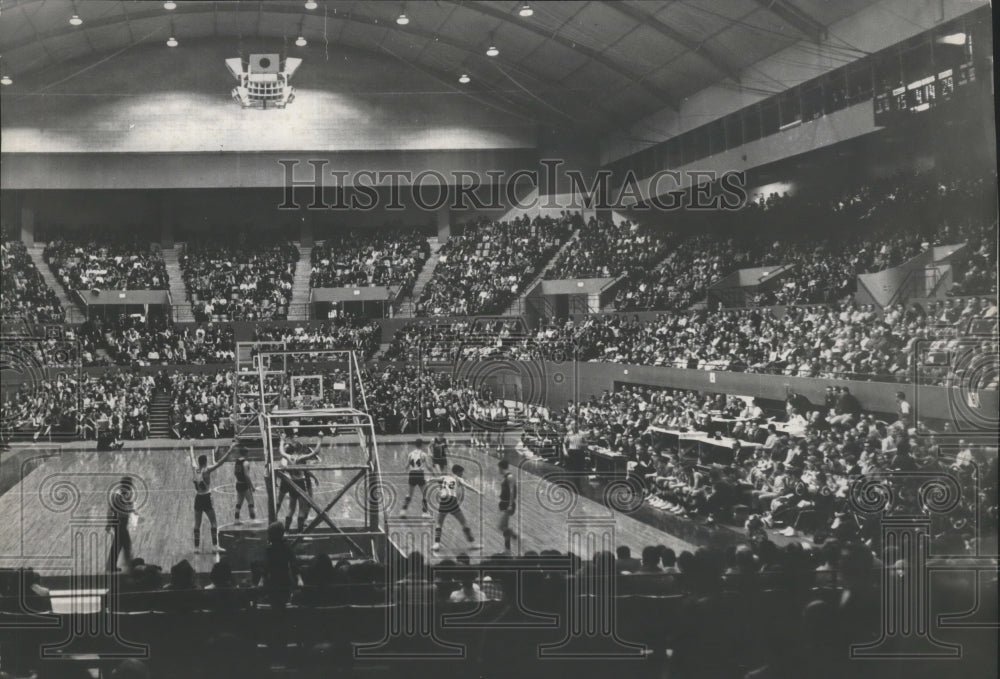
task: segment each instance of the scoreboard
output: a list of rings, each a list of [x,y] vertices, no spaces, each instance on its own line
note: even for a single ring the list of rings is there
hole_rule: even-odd
[[[898,122],[911,114],[926,111],[939,106],[963,94],[977,79],[975,64],[971,60],[915,80],[907,84],[876,92],[873,100],[875,125],[882,126]]]

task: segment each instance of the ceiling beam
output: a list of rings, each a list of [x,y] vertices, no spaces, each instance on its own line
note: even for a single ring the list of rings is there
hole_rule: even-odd
[[[488,3],[480,2],[466,3],[459,0],[451,0],[459,3],[461,7],[499,19],[519,28],[534,33],[585,56],[589,59],[626,78],[634,84],[642,86],[645,90],[675,111],[680,111],[678,98],[660,87],[643,81],[642,77],[630,70],[621,66],[600,52],[571,40],[560,34],[547,29],[530,20],[523,19],[511,12],[498,9]]]
[[[517,116],[527,118],[532,115],[535,120],[551,124],[565,124],[573,118],[568,114],[561,112],[561,119],[554,120],[554,110],[547,110],[520,91],[516,103],[504,97],[498,92],[492,93],[484,82],[476,79],[471,86],[452,87],[455,91],[467,94],[478,100],[493,98],[497,101],[491,105]],[[177,14],[213,14],[213,22],[217,22],[219,10],[215,3],[185,6],[179,3],[177,10],[166,17],[160,9],[113,16],[88,22],[84,25],[93,28],[111,27],[150,18],[170,19]],[[434,34],[409,27],[396,26],[393,22],[380,21],[372,17],[347,13],[339,13],[330,17],[346,25],[350,22],[361,23],[391,30],[395,29],[433,39]],[[37,34],[11,44],[5,50],[9,55],[13,50],[39,42],[45,50],[51,63],[58,63],[43,41],[78,32],[80,27],[68,27]],[[444,83],[449,83],[457,78],[456,74],[443,71],[423,63],[404,62]],[[262,6],[267,6],[262,12],[301,16],[302,12],[286,3],[260,3],[258,10],[258,22]],[[349,48],[370,53],[384,55],[389,54],[388,50],[357,45],[344,45]],[[437,37],[438,41],[471,54],[479,54],[468,47],[449,39]],[[531,77],[542,82],[545,86],[562,90],[561,85],[534,73],[528,73]],[[524,109],[521,114],[511,111],[511,106]],[[235,21],[239,23],[240,17],[233,9]],[[469,70],[474,75],[479,71]],[[484,60],[489,58],[482,54]]]
[[[408,26],[397,25],[392,21],[379,19],[368,15],[349,11],[329,15],[330,19],[343,22],[342,27],[352,22],[411,35],[451,47],[475,58],[477,62],[476,72],[484,73],[484,66],[494,67],[492,58],[486,56],[484,52],[461,42],[415,26],[412,21]],[[562,83],[512,63],[504,64],[531,78],[547,92],[555,92],[573,99],[575,106],[583,106],[585,101]],[[145,19],[168,18],[160,8],[113,16],[85,23],[85,27],[94,28],[109,27]],[[323,18],[319,15],[305,14],[297,7],[277,2],[260,2],[257,6],[257,32],[260,36],[263,13],[302,16],[308,18]],[[5,48],[8,53],[38,41],[53,39],[79,32],[79,27],[62,27],[15,41]],[[218,3],[185,6],[182,2],[169,16],[194,15],[211,13],[217,30],[218,17],[220,10]],[[236,23],[240,21],[238,5],[222,5],[222,11],[233,11]],[[524,100],[526,106],[536,110],[537,104],[522,94],[518,99]],[[571,120],[572,116],[563,112],[564,119]],[[602,116],[609,120],[607,113],[602,112]],[[51,54],[50,61],[55,61]]]
[[[807,13],[787,0],[755,0],[758,4],[793,27],[805,37],[816,43],[820,43],[826,31],[826,27]]]
[[[710,65],[721,74],[736,81],[740,80],[740,70],[739,66],[705,46],[703,42],[698,42],[660,20],[651,14],[635,7],[624,0],[609,2],[605,6],[613,9],[642,25],[646,25],[665,37],[680,44],[691,53],[697,56]]]

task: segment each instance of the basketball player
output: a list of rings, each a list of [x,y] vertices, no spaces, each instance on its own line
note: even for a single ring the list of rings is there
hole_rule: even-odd
[[[505,460],[500,460],[498,466],[502,477],[499,496],[499,516],[498,527],[504,538],[505,550],[509,552],[511,548],[511,542],[518,537],[510,527],[510,520],[515,511],[518,490],[515,478],[509,470],[509,463]]]
[[[413,495],[414,488],[419,487],[421,492],[422,500],[422,514],[428,514],[428,506],[426,496],[426,482],[425,471],[429,466],[426,452],[423,448],[423,440],[419,438],[414,441],[415,448],[408,453],[406,461],[408,492],[402,505],[401,516],[405,516]]]
[[[249,516],[251,521],[256,521],[254,497],[253,495],[254,487],[250,476],[249,463],[241,451],[240,457],[238,457],[234,463],[234,471],[237,500],[235,510],[235,523],[240,524],[240,514],[243,503],[246,501],[249,511]]]
[[[126,563],[131,564],[132,560],[132,543],[128,525],[131,515],[135,513],[134,503],[135,499],[134,483],[131,476],[123,476],[109,498],[109,508],[107,518],[106,532],[112,535],[112,542],[107,561],[106,568],[108,572],[115,572],[120,570],[117,566],[119,555],[124,551]]]
[[[502,399],[498,399],[491,411],[491,415],[492,425],[496,431],[496,450],[502,451],[505,441],[505,430],[507,426],[509,414],[507,409]]]
[[[469,406],[470,413],[471,437],[472,447],[479,447],[485,445],[483,440],[485,436],[482,429],[482,425],[484,421],[484,411],[477,398]]]
[[[286,436],[282,430],[279,434],[279,454],[281,458],[278,463],[279,469],[283,469],[289,465],[304,462],[317,456],[323,439],[323,433],[319,437],[319,441],[315,449],[305,454],[296,454],[305,446],[292,436]],[[280,480],[278,496],[276,504],[276,512],[279,513],[285,497],[291,489],[288,480],[285,475],[279,475]],[[292,512],[294,512],[295,496],[293,492],[292,497]]]
[[[213,551],[218,552],[222,551],[218,544],[218,533],[217,520],[211,496],[211,473],[220,467],[226,460],[237,445],[236,439],[221,458],[209,465],[207,455],[200,455],[195,459],[194,444],[189,447],[190,460],[193,468],[193,481],[196,493],[194,507],[195,512],[194,533],[195,552],[200,552],[201,523],[203,514],[207,515],[210,522]],[[215,459],[216,450],[212,454]]]
[[[439,434],[432,442],[432,462],[433,466],[438,473],[442,475],[446,473],[447,469],[447,448],[448,444],[443,435]]]
[[[289,484],[295,485],[297,491],[290,494],[290,505],[285,521],[285,529],[290,531],[292,518],[297,513],[297,529],[300,533],[304,528],[311,505],[300,495],[312,495],[313,485],[316,480],[314,475],[303,469],[288,469]],[[318,458],[325,434],[321,433],[314,449],[302,455],[289,455],[283,450],[281,451],[283,466],[293,465],[298,466]]]
[[[451,474],[442,476],[434,481],[439,484],[439,504],[437,522],[435,529],[435,541],[431,549],[435,553],[439,551],[443,524],[446,517],[452,514],[459,521],[466,538],[471,544],[476,541],[461,509],[461,505],[465,488],[477,493],[480,492],[463,479],[464,469],[461,465],[456,464],[451,469]]]

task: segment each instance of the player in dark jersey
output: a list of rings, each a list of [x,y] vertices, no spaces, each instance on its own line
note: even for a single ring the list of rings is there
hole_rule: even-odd
[[[234,463],[234,472],[237,500],[235,510],[235,522],[240,524],[240,514],[243,503],[246,501],[249,511],[249,516],[251,521],[256,521],[255,510],[255,506],[253,493],[254,487],[250,474],[249,463],[241,450],[241,454]]]
[[[407,479],[408,491],[402,506],[401,515],[405,516],[413,495],[414,488],[419,487],[422,495],[422,514],[428,514],[428,507],[426,493],[426,481],[425,471],[429,466],[426,452],[423,448],[423,440],[419,438],[414,441],[415,448],[409,452],[406,459]]]
[[[432,461],[433,467],[437,470],[439,474],[445,474],[447,470],[447,449],[448,445],[443,435],[437,435],[432,443]]]
[[[285,488],[292,490],[290,486],[295,486],[295,492],[288,493],[290,505],[285,521],[285,529],[290,530],[293,515],[297,514],[297,529],[301,532],[304,528],[310,507],[303,496],[311,496],[314,486],[315,476],[306,470],[293,468],[287,470],[288,484]],[[317,459],[324,440],[324,433],[320,433],[317,445],[311,451],[307,450],[306,454],[289,454],[289,450],[297,451],[302,449],[303,445],[296,442],[287,443],[281,447],[282,467],[292,466],[297,467],[306,463],[313,459]]]
[[[447,474],[434,481],[438,484],[438,497],[439,501],[437,523],[435,528],[434,541],[432,551],[439,552],[443,524],[447,516],[452,515],[459,521],[466,538],[470,543],[475,542],[475,538],[461,509],[461,504],[464,497],[464,488],[477,493],[480,492],[463,479],[464,469],[461,465],[456,464],[451,469],[451,474]]]
[[[514,476],[509,470],[509,463],[505,460],[500,460],[498,465],[502,478],[500,485],[499,500],[499,516],[498,527],[504,538],[505,550],[510,551],[512,540],[518,537],[510,527],[510,520],[515,511],[518,490]]]
[[[289,465],[304,462],[317,456],[323,439],[323,433],[320,433],[319,445],[311,452],[306,445],[296,440],[294,436],[288,436],[282,431],[279,435],[279,459],[277,463],[279,471]],[[276,503],[276,513],[280,513],[285,496],[291,491],[291,484],[287,477],[292,474],[279,475],[279,482],[278,497]],[[292,510],[294,514],[295,504],[295,494],[292,493]]]
[[[194,445],[190,446],[189,451],[190,459],[193,469],[193,481],[196,493],[194,507],[195,512],[194,533],[194,543],[196,551],[200,551],[200,543],[202,514],[207,515],[210,521],[213,550],[217,552],[222,551],[218,544],[218,533],[217,520],[211,496],[211,473],[222,465],[233,451],[238,443],[234,440],[232,444],[221,458],[209,465],[207,455],[201,455],[195,458]],[[217,450],[212,452],[214,461]]]

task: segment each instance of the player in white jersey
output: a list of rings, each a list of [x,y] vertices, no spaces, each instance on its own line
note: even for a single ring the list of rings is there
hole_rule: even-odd
[[[447,474],[434,481],[438,484],[438,497],[439,501],[437,523],[435,529],[435,541],[432,547],[433,552],[439,551],[443,524],[447,515],[454,515],[459,522],[467,539],[471,543],[476,541],[461,509],[461,504],[464,497],[464,488],[477,493],[480,492],[463,479],[464,469],[461,465],[456,464],[451,467],[451,474]]]
[[[415,448],[408,453],[406,460],[407,479],[408,491],[402,506],[401,515],[405,516],[413,495],[414,488],[419,487],[421,492],[422,500],[422,514],[428,514],[428,507],[426,493],[426,472],[431,466],[426,452],[423,447],[424,441],[419,438],[414,441]]]
[[[470,416],[472,446],[477,447],[485,447],[488,445],[487,438],[487,433],[484,426],[488,419],[488,412],[477,399],[469,407],[471,418]]]
[[[213,464],[209,464],[207,455],[201,455],[195,458],[194,445],[190,446],[189,453],[193,471],[193,481],[196,492],[194,507],[195,512],[194,535],[195,550],[200,551],[201,524],[203,514],[207,515],[210,522],[213,551],[222,551],[218,544],[218,535],[217,520],[212,501],[211,490],[211,473],[223,464],[237,445],[236,439],[222,457],[215,462],[213,453]]]

